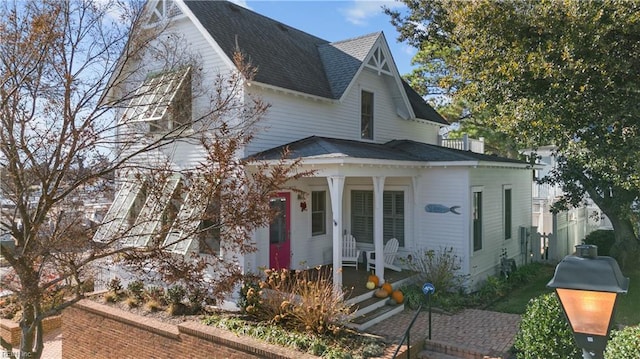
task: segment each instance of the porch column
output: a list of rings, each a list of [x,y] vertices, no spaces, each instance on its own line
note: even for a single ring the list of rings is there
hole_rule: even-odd
[[[374,244],[374,249],[376,254],[375,259],[375,274],[380,278],[380,282],[384,284],[384,257],[383,226],[383,197],[385,177],[381,176],[372,177],[374,190],[374,236],[373,240]]]
[[[342,252],[343,230],[342,210],[343,196],[343,191],[345,180],[344,176],[331,176],[327,178],[330,194],[332,211],[333,243],[333,278],[334,290],[336,293],[340,293],[342,289]]]

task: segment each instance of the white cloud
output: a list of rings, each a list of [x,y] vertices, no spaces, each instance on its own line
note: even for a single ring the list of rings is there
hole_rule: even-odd
[[[368,19],[374,17],[383,13],[382,6],[385,6],[391,8],[395,8],[404,6],[404,4],[400,2],[389,0],[354,0],[350,7],[342,9],[340,10],[345,16],[347,21],[360,26],[366,25]]]
[[[414,47],[406,44],[402,46],[402,52],[406,53],[408,55],[413,57],[417,52],[417,49]]]

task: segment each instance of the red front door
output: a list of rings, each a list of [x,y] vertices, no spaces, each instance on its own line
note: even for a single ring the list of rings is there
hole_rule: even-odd
[[[281,268],[289,268],[291,255],[290,248],[290,193],[278,193],[276,197],[271,198],[270,203],[271,209],[277,211],[277,214],[271,223],[269,229],[270,251],[270,268],[280,269]]]

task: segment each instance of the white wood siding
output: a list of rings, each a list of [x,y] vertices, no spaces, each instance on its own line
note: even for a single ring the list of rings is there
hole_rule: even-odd
[[[342,102],[319,100],[256,87],[251,88],[251,92],[259,96],[272,106],[259,126],[261,130],[248,149],[248,153],[254,153],[313,135],[336,138],[360,140],[360,94],[363,89],[374,93],[374,142],[382,143],[395,139],[408,139],[433,144],[437,143],[437,137],[439,126],[423,122],[401,119],[396,112],[397,107],[392,98],[392,94],[387,87],[393,82],[385,80],[385,75],[379,76],[369,71],[363,71]]]
[[[447,247],[453,247],[456,253],[464,261],[460,272],[469,273],[469,256],[468,252],[469,246],[469,200],[468,196],[469,182],[468,168],[432,168],[425,170],[418,179],[418,187],[415,206],[415,216],[416,236],[415,249],[427,248],[436,250]],[[425,206],[429,204],[439,204],[447,207],[460,206],[457,210],[460,215],[451,212],[445,213],[426,213]]]
[[[483,233],[481,250],[473,252],[472,241],[472,231],[470,227],[468,236],[471,259],[471,273],[474,285],[481,281],[489,275],[497,275],[499,271],[500,255],[505,248],[509,258],[516,258],[517,264],[522,264],[523,256],[519,231],[520,226],[529,228],[531,224],[531,188],[532,174],[530,169],[485,168],[470,169],[470,186],[479,186],[483,187],[482,206],[482,227]],[[512,234],[510,239],[505,240],[504,236],[503,199],[503,190],[505,185],[510,185],[512,190]],[[469,203],[471,200],[471,194],[469,194]]]

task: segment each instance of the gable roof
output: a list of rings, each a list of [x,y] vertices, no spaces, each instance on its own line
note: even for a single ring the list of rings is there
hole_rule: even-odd
[[[186,5],[196,19],[215,41],[228,58],[232,58],[235,50],[239,48],[258,71],[254,80],[269,85],[333,100],[340,99],[362,66],[364,60],[383,33],[379,32],[333,43],[284,24],[227,1],[184,1]],[[406,93],[408,100],[417,118],[447,125],[447,121],[412,90],[413,94]]]
[[[288,150],[287,158],[291,159],[300,158],[350,158],[426,162],[487,162],[510,163],[516,165],[528,165],[528,163],[518,160],[467,151],[458,150],[409,140],[393,140],[383,144],[314,136],[305,138],[255,154],[249,157],[260,160],[280,160],[284,151]]]

